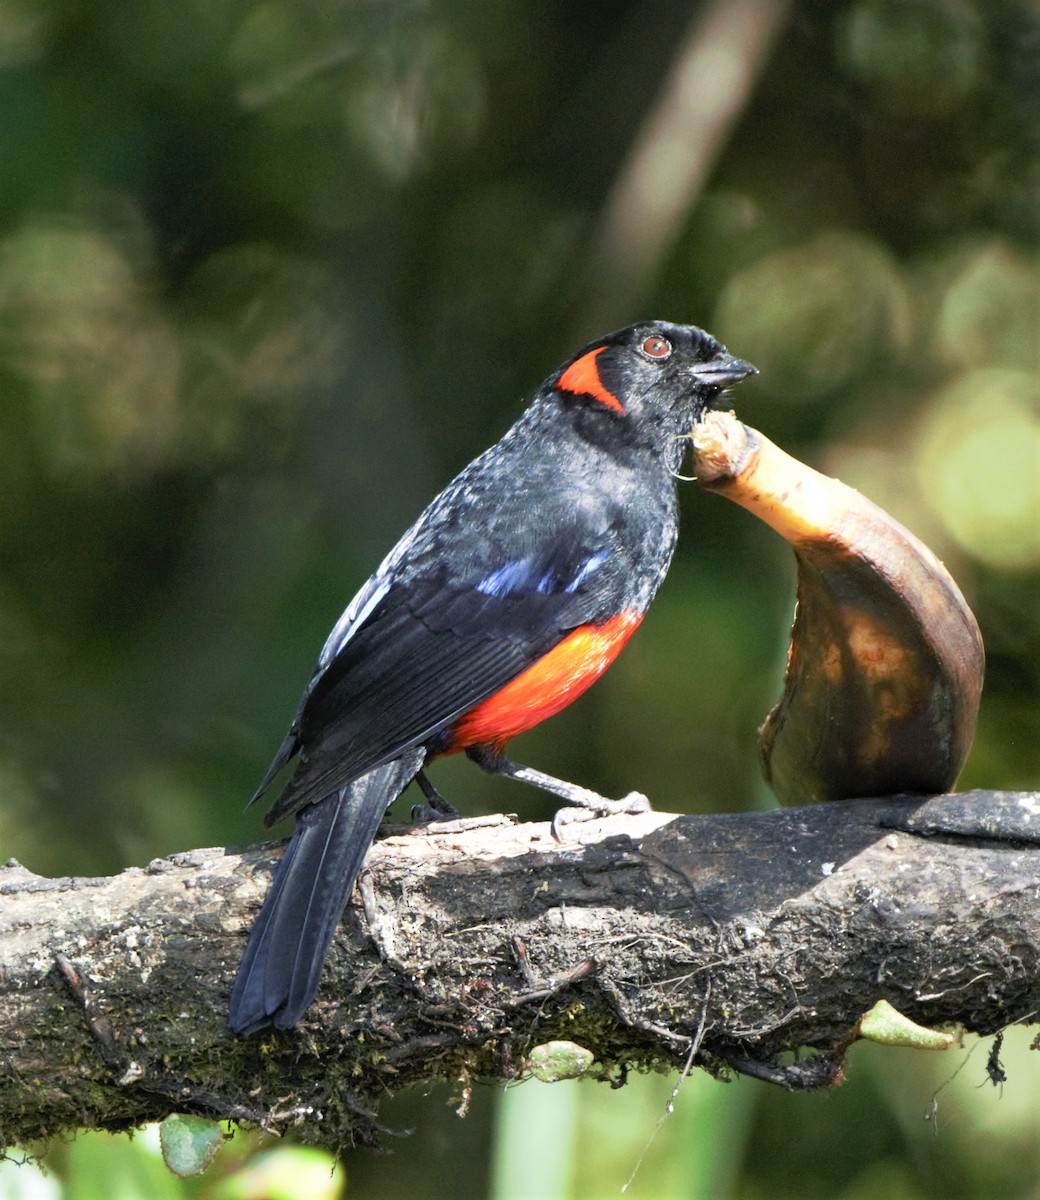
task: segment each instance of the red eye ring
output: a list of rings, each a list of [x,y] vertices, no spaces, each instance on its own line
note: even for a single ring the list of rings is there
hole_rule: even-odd
[[[670,356],[673,348],[669,341],[658,335],[653,335],[646,338],[639,349],[646,357],[656,360],[663,360]]]

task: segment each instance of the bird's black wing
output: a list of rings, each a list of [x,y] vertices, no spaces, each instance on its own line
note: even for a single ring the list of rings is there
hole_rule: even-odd
[[[563,527],[533,550],[498,559],[493,569],[483,564],[450,574],[441,558],[426,569],[410,567],[381,580],[372,579],[352,606],[364,617],[346,625],[338,645],[312,679],[291,732],[268,776],[299,749],[298,770],[266,819],[272,824],[432,737],[523,672],[578,626],[608,619],[625,606],[626,573],[613,561],[611,539],[600,529],[595,538]]]

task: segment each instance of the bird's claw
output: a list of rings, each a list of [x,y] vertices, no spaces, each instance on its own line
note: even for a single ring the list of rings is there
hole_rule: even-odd
[[[632,791],[616,803],[622,806],[620,811],[632,815],[637,815],[653,811],[652,805],[648,797],[643,793]]]
[[[619,815],[636,815],[652,811],[652,806],[647,796],[634,790],[618,800],[612,800],[605,797],[594,797],[590,794],[588,800],[575,801],[574,805],[556,811],[551,823],[551,831],[554,839],[560,840],[560,830],[568,824]]]
[[[428,824],[433,822],[459,819],[461,813],[441,797],[440,802],[418,803],[412,806],[410,811],[411,823],[416,824]]]

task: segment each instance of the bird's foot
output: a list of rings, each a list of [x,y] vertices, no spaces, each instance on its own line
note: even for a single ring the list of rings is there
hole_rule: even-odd
[[[551,825],[553,836],[558,839],[560,830],[565,826],[572,823],[619,815],[636,815],[652,811],[652,806],[648,798],[644,794],[633,791],[618,800],[613,800],[584,789],[576,789],[577,794],[567,797],[568,803],[573,806],[558,810],[554,816]]]
[[[461,815],[458,810],[443,798],[438,796],[436,801],[431,797],[427,797],[427,802],[413,805],[410,812],[412,824],[425,824],[438,821],[455,820],[459,819]]]
[[[485,770],[535,786],[560,798],[573,807],[558,811],[553,819],[552,826],[554,837],[560,826],[580,820],[587,820],[615,815],[630,815],[653,811],[648,798],[641,793],[632,792],[619,800],[609,799],[596,792],[538,770],[515,763],[493,747],[481,745],[468,748],[466,754]]]
[[[424,824],[441,820],[455,820],[461,818],[458,810],[445,799],[433,785],[422,769],[415,776],[415,782],[425,797],[425,803],[413,805],[411,811],[412,824]]]

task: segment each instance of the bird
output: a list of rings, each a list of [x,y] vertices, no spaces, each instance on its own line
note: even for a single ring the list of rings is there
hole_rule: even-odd
[[[604,813],[645,809],[649,803],[636,793],[617,802],[506,757],[506,742],[568,706],[604,672],[639,626],[668,569],[677,537],[677,481],[688,437],[697,420],[725,389],[757,371],[697,326],[647,320],[604,335],[580,349],[548,376],[506,434],[467,466],[424,510],[350,602],[328,636],[287,733],[252,800],[262,796],[291,761],[296,768],[264,820],[268,826],[294,815],[296,822],[250,934],[229,999],[228,1027],[239,1036],[296,1026],[316,996],[328,947],[387,807],[414,781],[435,811],[451,812],[425,773],[431,760],[462,751],[483,769],[541,787],[568,802]]]

